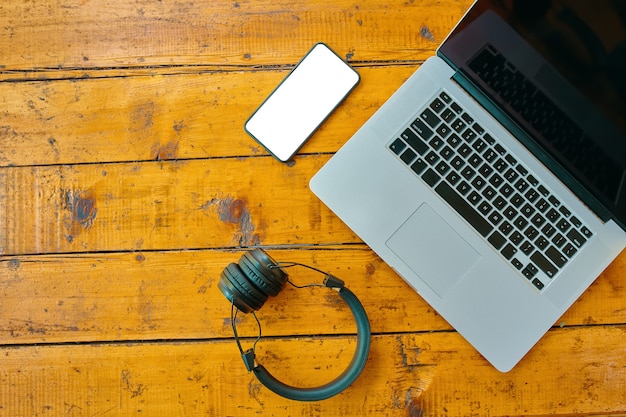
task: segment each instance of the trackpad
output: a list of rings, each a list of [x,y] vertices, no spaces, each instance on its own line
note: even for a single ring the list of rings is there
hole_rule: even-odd
[[[427,204],[422,204],[388,240],[386,244],[408,267],[424,281],[441,297],[479,261],[481,255],[475,250],[446,222]]]

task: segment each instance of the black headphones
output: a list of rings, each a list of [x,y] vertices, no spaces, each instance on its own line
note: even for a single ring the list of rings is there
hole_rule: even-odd
[[[253,372],[260,382],[275,393],[286,398],[301,401],[320,401],[336,395],[353,383],[363,370],[369,354],[371,330],[367,315],[362,305],[356,296],[344,286],[344,282],[330,274],[306,265],[293,262],[279,264],[261,249],[255,249],[243,254],[237,264],[231,263],[221,273],[218,288],[231,303],[231,321],[235,339],[247,369]],[[260,309],[269,297],[278,295],[288,282],[296,288],[304,288],[291,283],[283,267],[301,266],[326,275],[323,284],[311,284],[304,287],[323,286],[334,289],[338,289],[338,293],[350,308],[356,320],[357,330],[357,345],[355,353],[349,366],[338,378],[324,385],[313,388],[298,388],[280,382],[261,365],[255,362],[255,347],[261,336],[259,321],[254,311]],[[244,352],[236,329],[236,315],[239,310],[245,313],[252,313],[259,326],[259,335],[252,348]]]

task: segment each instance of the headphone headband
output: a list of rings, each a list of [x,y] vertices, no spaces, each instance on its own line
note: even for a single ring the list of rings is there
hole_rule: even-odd
[[[301,401],[319,401],[335,396],[352,384],[363,370],[368,357],[370,346],[371,330],[367,315],[363,306],[355,294],[345,287],[343,281],[332,275],[306,265],[291,262],[290,266],[299,265],[325,274],[324,286],[331,288],[339,289],[338,293],[350,308],[355,319],[357,328],[357,345],[355,353],[347,369],[333,381],[318,387],[308,388],[301,388],[288,385],[278,380],[264,367],[255,361],[255,348],[249,349],[245,353],[241,347],[236,329],[235,312],[232,321],[233,331],[247,369],[253,372],[260,382],[269,389],[279,395],[289,399]],[[281,265],[277,263],[261,249],[256,249],[241,256],[239,264],[230,264],[222,273],[218,287],[235,308],[244,312],[251,312],[256,317],[254,311],[259,309],[271,294],[267,293],[278,286],[281,290],[288,281],[288,275],[282,270]],[[250,257],[257,259],[267,259],[267,262],[255,263],[252,267],[248,261]],[[277,281],[266,282],[267,277],[274,277]],[[244,270],[240,264],[246,265]]]

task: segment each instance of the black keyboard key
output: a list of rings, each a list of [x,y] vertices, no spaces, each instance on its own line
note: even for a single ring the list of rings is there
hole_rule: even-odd
[[[594,234],[586,227],[582,227],[581,232],[585,237],[589,238]]]
[[[445,146],[440,152],[441,156],[446,160],[449,160],[453,155],[454,157],[454,152],[449,146]]]
[[[458,153],[465,158],[472,153],[472,148],[471,150],[470,146],[465,143],[463,143],[458,149]]]
[[[518,231],[516,231],[512,233],[509,239],[513,244],[518,245],[523,241],[523,235]]]
[[[434,133],[428,126],[424,121],[419,118],[418,117],[411,125],[411,126],[419,136],[421,136],[423,139],[428,141],[434,134]]]
[[[451,131],[450,127],[444,124],[441,124],[436,130],[436,131],[440,136],[444,138],[448,136],[449,135]]]
[[[471,143],[477,136],[477,134],[471,129],[469,128],[465,130],[462,135],[463,139],[469,143]]]
[[[422,112],[421,116],[421,119],[425,121],[431,128],[435,128],[441,121],[437,115],[431,110],[431,109],[427,108]]]
[[[524,204],[520,211],[523,215],[529,218],[534,212],[535,210],[529,203],[525,203],[527,204]]]
[[[441,161],[435,166],[435,170],[442,176],[446,174],[450,169],[449,165],[443,161]]]
[[[508,164],[502,159],[498,159],[493,165],[496,170],[501,173],[505,171],[508,167]]]
[[[527,169],[521,165],[518,165],[516,168],[516,169],[522,176],[526,176],[528,173]]]
[[[548,223],[542,228],[542,232],[549,238],[551,238],[554,234],[556,231],[556,230],[552,225]]]
[[[495,140],[489,133],[486,133],[483,137],[485,141],[491,145],[494,145],[496,141]],[[500,145],[496,145],[496,150],[499,154],[500,153],[500,149],[502,150],[502,154],[504,153],[504,149]]]
[[[529,239],[532,241],[533,240],[539,235],[539,231],[532,226],[530,226],[524,231],[524,235]]]
[[[501,250],[501,254],[507,259],[510,260],[517,252],[517,248],[516,248],[512,245],[509,243]]]
[[[514,229],[512,225],[507,221],[506,221],[502,223],[499,228],[500,232],[506,236],[507,235]]]
[[[537,278],[535,278],[532,280],[532,284],[539,290],[541,290],[543,289],[545,285]]]
[[[488,220],[495,226],[496,226],[502,221],[503,217],[499,212],[495,211],[494,211],[489,215]],[[486,204],[486,202],[482,203],[485,204]]]
[[[569,258],[571,258],[577,251],[576,247],[574,247],[571,243],[567,243],[564,247],[563,250],[564,255]]]
[[[468,163],[474,167],[475,168],[479,168],[477,167],[483,163],[483,162],[482,158],[477,154],[475,153],[468,158]]]
[[[487,145],[482,139],[478,139],[472,146],[477,152],[482,153],[485,149],[487,146]]]
[[[480,176],[476,176],[472,182],[472,184],[475,188],[476,189],[480,191],[486,184],[486,180]]]
[[[505,179],[511,183],[518,178],[519,174],[514,170],[511,168],[509,168],[504,175]]]
[[[549,241],[543,236],[539,236],[535,242],[535,246],[536,245],[538,249],[543,250],[549,245]]]
[[[543,185],[539,185],[538,187],[538,191],[545,197],[548,197],[550,193],[549,192]]]
[[[465,179],[470,180],[475,174],[476,173],[471,167],[467,166],[461,172],[461,174]]]
[[[452,167],[456,169],[456,170],[460,170],[463,166],[465,163],[465,162],[461,157],[457,156],[453,158],[451,162]]]
[[[550,278],[554,277],[558,271],[558,268],[540,252],[536,250],[530,258],[538,267],[541,270]]]
[[[493,226],[469,204],[453,189],[446,182],[441,182],[434,190],[451,206],[456,209],[459,214],[474,227],[479,234],[485,237],[493,230]]]
[[[411,169],[417,174],[420,175],[428,166],[424,160],[420,158],[419,158],[411,165]]]
[[[400,158],[405,164],[409,164],[414,160],[417,155],[411,148],[407,148],[402,154]]]
[[[488,178],[493,172],[493,168],[486,163],[485,163],[479,168],[478,172],[486,178]]]
[[[459,114],[463,111],[462,107],[455,102],[453,102],[450,104],[450,108],[456,113]]]
[[[559,214],[555,209],[551,208],[546,215],[548,219],[552,222],[554,222],[559,219],[560,219],[560,215]]]
[[[456,148],[459,144],[461,141],[461,139],[455,134],[451,134],[447,140],[447,142],[451,147]]]
[[[552,196],[551,195],[548,199],[552,204],[552,205],[556,207],[560,206],[561,203],[560,202],[556,197]]]
[[[557,249],[553,246],[550,246],[545,252],[546,256],[558,267],[560,268],[564,266],[567,262],[569,260]]]
[[[559,230],[564,233],[568,230],[570,229],[571,225],[566,219],[560,219],[562,220],[558,221],[556,225]]]
[[[438,154],[433,151],[431,151],[426,155],[425,159],[429,164],[434,165],[440,158]]]
[[[536,266],[532,264],[528,264],[522,271],[522,273],[526,278],[530,280],[537,274],[538,270]]]
[[[494,198],[497,194],[496,190],[491,187],[492,186],[488,186],[483,190],[482,195],[489,201]]]
[[[528,220],[521,216],[519,216],[514,220],[513,224],[520,230],[523,230],[528,224]]]
[[[586,241],[585,237],[576,230],[572,228],[567,234],[567,236],[570,240],[575,246],[580,248]]]
[[[465,129],[466,125],[460,118],[457,118],[451,125],[452,129],[458,133],[462,132]]]
[[[451,110],[449,109],[447,109],[443,111],[441,115],[442,119],[447,123],[449,123],[456,117],[455,113]]]
[[[552,238],[552,240],[553,244],[558,247],[562,247],[566,241],[566,239],[562,234],[558,233]]]
[[[494,199],[493,203],[495,207],[499,210],[501,210],[506,206],[507,202],[502,196],[498,196]]]
[[[492,149],[487,149],[483,154],[484,158],[489,162],[492,163],[497,157],[497,153]]]
[[[468,200],[471,204],[476,205],[481,201],[481,196],[475,191],[473,191],[469,194],[468,199]]]
[[[441,111],[445,106],[445,105],[442,101],[437,98],[430,104],[431,109],[435,111],[437,113],[441,112]]]
[[[524,198],[519,194],[517,192],[510,200],[510,201],[515,207],[519,208],[525,202]]]
[[[479,212],[480,212],[485,216],[486,216],[491,212],[493,208],[492,207],[488,202],[484,201],[483,201],[479,204],[478,208]],[[500,214],[496,212],[496,213],[501,219],[501,215]]]
[[[452,185],[456,185],[461,178],[460,175],[456,172],[452,171],[446,176],[446,180]]]
[[[440,137],[436,136],[429,142],[429,143],[432,148],[436,150],[438,150],[443,146],[444,142]]]
[[[474,119],[467,113],[463,113],[461,116],[462,119],[469,125],[473,124],[474,123]]]
[[[542,199],[539,199],[535,205],[536,208],[543,213],[544,212],[549,208],[549,204],[545,199],[541,198]]]
[[[482,135],[485,131],[483,127],[477,123],[474,123],[472,126],[473,129],[480,135]]]
[[[494,147],[494,149],[498,154],[503,155],[507,152],[506,151],[500,144],[496,144]],[[492,137],[491,139],[494,143],[495,141]],[[487,137],[487,135],[484,136]]]
[[[492,245],[495,249],[499,250],[503,247],[506,242],[506,238],[502,236],[499,232],[495,231],[489,236],[488,240]]]
[[[514,190],[512,186],[511,186],[507,183],[505,183],[500,190],[500,191],[505,197],[509,197],[512,194]]]
[[[516,160],[512,155],[508,154],[505,156],[505,160],[511,165],[513,166],[518,163],[517,162]]]
[[[445,92],[441,92],[439,96],[445,103],[450,103],[451,101],[451,99],[449,95]]]
[[[512,220],[516,217],[518,213],[512,206],[508,206],[507,208],[503,210],[503,214],[508,218],[506,219]]]
[[[410,129],[406,129],[401,136],[411,147],[421,155],[423,155],[429,148],[427,144],[423,141]]]
[[[504,181],[504,180],[500,175],[496,174],[495,174],[489,178],[489,182],[496,188],[500,187],[500,186]]]
[[[546,220],[541,214],[537,213],[532,217],[531,222],[531,223],[537,227],[541,227],[546,221]]]
[[[462,195],[466,195],[469,191],[471,188],[470,186],[467,182],[463,181],[462,181],[456,188],[458,192]]]
[[[429,186],[433,187],[436,183],[440,181],[441,177],[434,171],[432,169],[428,169],[422,176],[422,178]]]
[[[515,187],[518,191],[523,192],[524,192],[527,190],[529,186],[528,182],[523,179],[518,179],[516,183],[515,182]]]
[[[400,155],[401,152],[406,148],[406,144],[399,138],[397,138],[389,147],[396,155]]]
[[[528,241],[525,241],[520,245],[520,249],[524,254],[529,255],[533,252],[534,248],[534,245]]]

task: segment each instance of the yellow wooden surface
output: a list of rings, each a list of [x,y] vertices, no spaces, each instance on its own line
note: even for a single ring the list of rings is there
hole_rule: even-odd
[[[205,1],[4,0],[0,5],[0,383],[0,416],[179,416],[461,416],[626,415],[626,255],[622,253],[511,373],[499,374],[308,190],[308,179],[436,48],[472,0],[356,2],[350,1]],[[245,369],[231,335],[230,305],[216,288],[221,270],[250,246],[263,246],[277,259],[309,263],[343,278],[364,304],[373,330],[372,351],[363,375],[344,393],[323,402],[303,403],[282,399],[260,385]],[[362,82],[303,148],[292,164],[279,164],[242,131],[244,120],[317,40],[326,42],[360,71]],[[328,290],[288,288],[258,313],[265,338],[258,344],[258,359],[278,377],[294,385],[311,386],[333,379],[346,365],[354,351],[355,327],[349,311]],[[239,327],[247,348],[257,332],[255,321],[242,315]],[[293,281],[307,283],[320,279],[308,271],[292,270]]]

